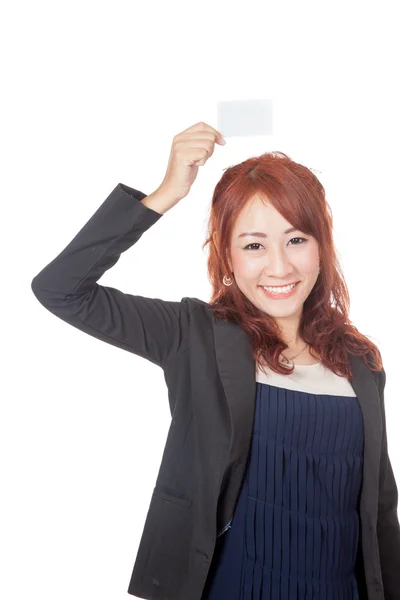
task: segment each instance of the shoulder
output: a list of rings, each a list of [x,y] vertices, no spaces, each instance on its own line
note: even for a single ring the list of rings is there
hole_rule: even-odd
[[[181,299],[181,302],[185,302],[188,306],[189,308],[189,312],[193,312],[192,311],[200,308],[212,311],[211,310],[210,304],[198,298],[194,297],[185,297]]]

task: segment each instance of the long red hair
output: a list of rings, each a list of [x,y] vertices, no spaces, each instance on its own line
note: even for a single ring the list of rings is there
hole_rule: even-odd
[[[241,326],[249,335],[254,359],[262,370],[264,363],[274,371],[285,375],[293,372],[293,368],[289,369],[281,364],[279,357],[288,346],[280,337],[278,325],[273,318],[256,307],[239,289],[230,270],[228,260],[232,231],[237,218],[247,202],[257,195],[266,198],[283,217],[295,227],[316,239],[319,245],[321,271],[312,291],[304,303],[299,332],[302,339],[309,344],[311,355],[315,349],[321,363],[338,375],[353,378],[348,354],[361,356],[370,370],[381,371],[383,367],[380,352],[377,346],[357,330],[348,317],[350,303],[349,294],[334,246],[332,234],[332,213],[325,197],[325,190],[318,178],[307,167],[295,162],[282,152],[270,152],[257,157],[252,157],[239,164],[227,168],[214,189],[208,223],[208,235],[203,247],[210,243],[207,267],[209,280],[212,286],[212,295],[209,303],[216,317],[228,320]],[[234,280],[230,287],[223,284],[224,274]],[[213,239],[216,232],[217,245]]]

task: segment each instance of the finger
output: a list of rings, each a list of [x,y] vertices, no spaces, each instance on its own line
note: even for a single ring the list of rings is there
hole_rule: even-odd
[[[196,149],[201,149],[206,150],[211,157],[215,149],[215,143],[213,139],[209,139],[209,137],[198,137],[196,134],[196,138],[193,138],[193,134],[188,134],[191,136],[186,139],[181,138],[176,141],[176,145],[184,145],[185,148]]]
[[[202,131],[200,132],[183,132],[178,136],[181,141],[183,139],[188,140],[207,140],[213,143],[214,145],[215,141],[215,134],[211,132]]]
[[[183,131],[182,133],[197,132],[209,132],[213,134],[215,139],[223,141],[222,140],[224,139],[221,133],[217,130],[211,126],[203,122],[199,122]]]
[[[196,149],[191,149],[195,151],[196,152],[192,152],[192,155],[194,159],[193,164],[197,166],[204,165],[210,156],[210,154],[207,150],[203,148],[199,149],[200,148],[194,148]]]

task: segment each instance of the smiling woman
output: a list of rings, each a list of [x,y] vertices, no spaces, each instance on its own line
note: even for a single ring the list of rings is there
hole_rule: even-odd
[[[367,366],[378,373],[383,368],[380,352],[376,345],[358,331],[349,318],[349,298],[347,288],[334,246],[332,232],[332,214],[322,184],[308,168],[292,160],[285,153],[273,152],[251,158],[226,170],[214,190],[208,227],[208,236],[203,246],[209,245],[208,276],[212,286],[211,308],[218,317],[238,324],[249,334],[254,358],[260,366],[266,365],[279,374],[293,373],[281,364],[290,360],[298,364],[313,364],[317,360],[338,375],[352,377],[349,354],[361,355]]]
[[[182,600],[250,600],[263,597],[305,598],[311,596],[341,600],[397,600],[400,587],[400,527],[397,514],[398,491],[389,456],[384,403],[385,374],[378,349],[348,321],[349,300],[332,241],[332,222],[323,187],[310,171],[282,154],[265,154],[228,169],[215,188],[209,226],[210,253],[207,266],[213,287],[212,305],[197,298],[184,297],[181,301],[151,298],[99,284],[99,279],[188,191],[198,171],[188,172],[187,164],[196,159],[203,163],[216,135],[206,124],[198,124],[174,140],[169,166],[178,175],[179,191],[175,196],[169,187],[150,196],[121,182],[62,251],[32,279],[31,288],[40,303],[54,315],[83,332],[163,368],[172,421],[128,589],[134,597]],[[134,395],[147,404],[148,397],[140,391]],[[293,367],[283,364],[283,358],[297,361]],[[273,295],[275,287],[284,286],[281,294]]]

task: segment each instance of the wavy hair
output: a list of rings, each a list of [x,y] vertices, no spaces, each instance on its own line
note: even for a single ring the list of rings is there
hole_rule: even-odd
[[[348,354],[362,357],[368,368],[373,371],[381,371],[383,367],[380,351],[375,344],[359,332],[349,319],[349,294],[334,246],[332,232],[332,213],[325,197],[325,190],[318,178],[307,167],[295,162],[282,152],[269,152],[257,157],[252,157],[239,164],[227,168],[214,189],[207,228],[208,234],[202,248],[210,244],[207,264],[208,278],[212,286],[212,296],[209,304],[216,317],[233,322],[245,330],[250,337],[253,356],[260,369],[266,364],[275,372],[285,375],[292,373],[294,369],[283,366],[279,359],[281,352],[289,347],[280,336],[279,327],[273,318],[255,306],[241,291],[233,279],[233,286],[223,285],[223,275],[233,276],[229,266],[232,231],[239,214],[248,202],[256,195],[267,199],[282,216],[296,228],[314,237],[319,245],[321,270],[314,287],[304,303],[299,332],[302,339],[309,344],[311,354],[316,351],[322,364],[338,375],[349,378],[353,377]]]

